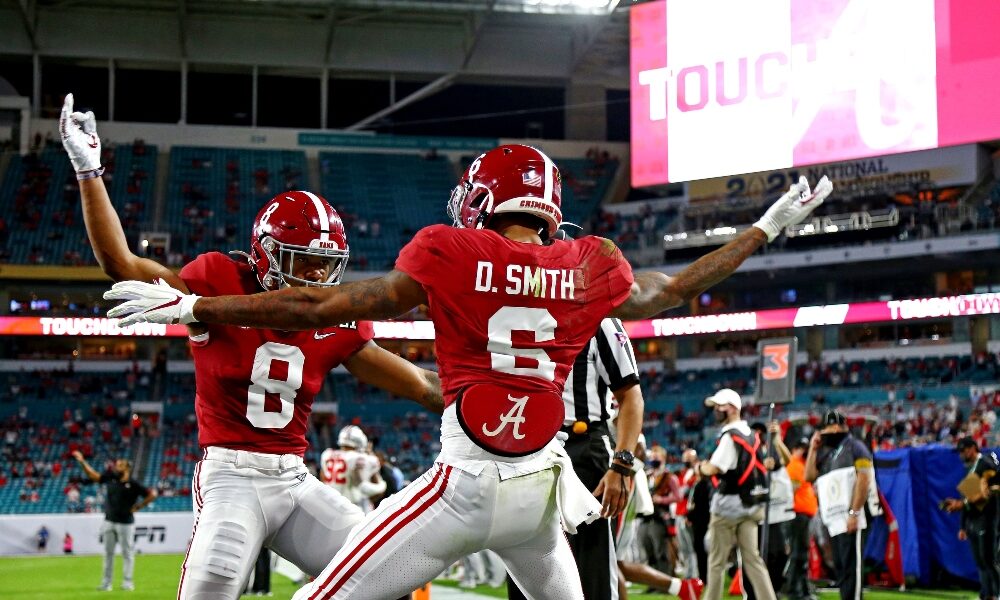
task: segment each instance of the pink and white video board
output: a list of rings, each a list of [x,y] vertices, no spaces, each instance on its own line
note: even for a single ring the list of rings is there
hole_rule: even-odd
[[[631,77],[632,185],[643,186],[876,156],[1000,138],[1000,2],[989,0],[660,0],[631,8]]]

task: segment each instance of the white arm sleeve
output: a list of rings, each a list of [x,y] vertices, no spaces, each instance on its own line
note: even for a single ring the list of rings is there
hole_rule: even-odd
[[[386,490],[387,485],[383,478],[379,475],[377,478],[377,482],[364,481],[359,484],[357,489],[360,491],[361,495],[367,498],[382,493]]]
[[[738,456],[731,435],[723,435],[719,442],[718,446],[710,458],[710,463],[720,469],[721,472],[725,473],[735,468],[738,462]]]

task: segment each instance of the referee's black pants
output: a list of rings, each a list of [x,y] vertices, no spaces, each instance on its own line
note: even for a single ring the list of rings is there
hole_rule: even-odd
[[[567,536],[580,573],[584,596],[588,600],[611,600],[617,597],[617,566],[609,519],[598,519],[592,523],[579,525],[577,534]],[[587,434],[579,435],[571,434],[564,447],[572,461],[575,472],[585,486],[591,491],[595,489],[607,471],[611,455],[608,448],[614,448],[614,442],[604,425],[592,422]],[[526,599],[512,579],[508,578],[508,598],[522,600]],[[612,564],[615,570],[612,574]]]
[[[836,573],[835,583],[840,591],[841,600],[860,600],[862,596],[862,570],[861,545],[862,531],[858,530],[854,533],[844,533],[831,537],[831,545]]]

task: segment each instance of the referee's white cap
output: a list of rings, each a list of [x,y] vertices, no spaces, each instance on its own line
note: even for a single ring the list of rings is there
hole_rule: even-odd
[[[723,388],[705,400],[705,405],[708,406],[733,405],[737,410],[742,410],[742,400],[740,394],[733,390],[728,388]]]

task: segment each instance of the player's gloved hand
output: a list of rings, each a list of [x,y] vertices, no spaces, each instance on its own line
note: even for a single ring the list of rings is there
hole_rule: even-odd
[[[776,201],[754,225],[766,233],[769,242],[773,241],[786,227],[800,222],[821,204],[833,190],[833,183],[824,175],[817,184],[815,190],[811,190],[807,179],[803,175],[797,183],[793,184],[785,194]]]
[[[61,113],[59,126],[62,142],[74,168],[78,173],[97,170],[101,167],[101,143],[96,131],[96,120],[93,112],[82,113],[73,111],[74,103],[73,94],[67,94]]]
[[[143,322],[163,324],[189,324],[195,322],[193,311],[194,305],[200,297],[193,294],[185,294],[171,287],[160,278],[154,284],[138,281],[125,281],[114,284],[110,290],[104,293],[104,298],[108,300],[122,300],[126,301],[108,311],[108,318],[120,318],[119,325],[123,327]]]

